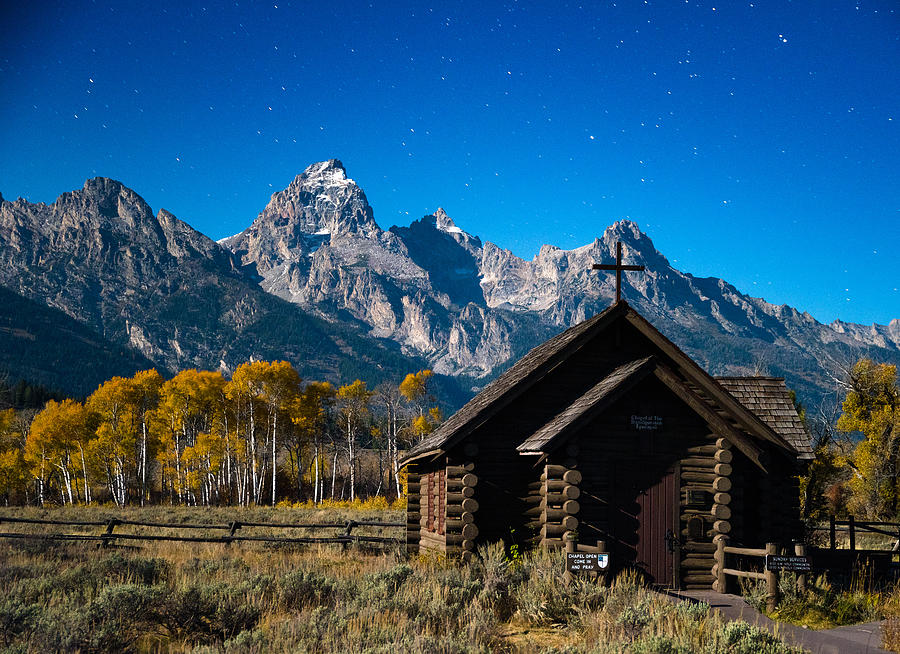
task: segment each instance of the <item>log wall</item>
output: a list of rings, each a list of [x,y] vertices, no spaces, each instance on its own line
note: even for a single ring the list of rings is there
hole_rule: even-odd
[[[546,548],[563,548],[567,532],[575,532],[579,526],[578,514],[580,510],[578,499],[580,495],[579,485],[582,480],[581,472],[565,465],[553,464],[545,464],[538,481],[529,484],[528,493],[525,498],[527,522],[526,526],[532,535],[531,542]]]
[[[459,465],[447,465],[445,469],[446,491],[445,553],[449,556],[460,556],[465,560],[470,558],[475,548],[475,541],[479,534],[479,530],[476,518],[479,507],[476,489],[478,482],[474,461],[469,460]],[[467,452],[477,455],[477,447],[468,446]]]
[[[421,475],[418,471],[419,467],[414,464],[408,466],[407,475],[407,505],[406,546],[408,554],[415,554],[419,553],[421,522],[420,499]]]

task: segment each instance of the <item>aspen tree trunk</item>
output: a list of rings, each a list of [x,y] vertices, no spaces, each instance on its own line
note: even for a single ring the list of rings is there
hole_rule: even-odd
[[[147,439],[148,439],[146,418],[142,417],[142,432],[141,455],[141,496],[140,505],[144,506],[147,493],[146,485],[147,471]]]
[[[46,463],[45,452],[42,447],[41,456],[40,477],[38,481],[38,487],[39,501],[41,506],[43,507],[45,502],[45,490],[44,486],[45,482],[45,461]]]
[[[350,483],[350,495],[351,501],[355,499],[355,454],[353,433],[351,416],[349,414],[347,419],[348,437],[348,456]]]
[[[337,448],[335,447],[334,455],[333,460],[332,479],[331,490],[331,499],[334,500],[335,496],[336,473],[338,456]]]
[[[313,498],[314,504],[318,504],[320,502],[321,498],[319,491],[319,470],[320,466],[319,459],[319,449],[318,438],[317,434],[314,438],[314,475]]]
[[[74,503],[72,487],[71,475],[66,465],[60,465],[61,472],[65,483],[65,489],[67,493],[68,497],[69,504],[73,505]]]
[[[180,452],[181,446],[179,438],[176,436],[174,443],[174,450],[176,473],[176,481],[178,488],[177,493],[178,501],[183,503],[185,500],[185,491],[180,463]],[[186,427],[183,424],[182,431],[182,435],[186,442],[187,440]]]
[[[277,410],[273,413],[272,434],[272,506],[276,506],[276,450],[277,416]],[[299,476],[299,467],[298,469],[298,478]]]
[[[250,453],[252,476],[252,485],[254,494],[253,501],[258,504],[259,497],[257,489],[257,472],[256,449],[255,424],[255,417],[252,399],[250,401]]]
[[[401,495],[401,486],[399,476],[399,469],[398,434],[396,408],[392,407],[390,412],[391,416],[391,426],[390,430],[391,448],[391,459],[392,467],[396,489],[396,497],[399,499]]]
[[[84,480],[84,495],[86,504],[90,504],[91,500],[90,489],[86,467],[86,462],[84,453],[84,449],[79,444]]]

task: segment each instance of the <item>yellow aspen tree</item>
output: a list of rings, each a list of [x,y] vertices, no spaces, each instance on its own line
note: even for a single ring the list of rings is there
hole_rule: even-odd
[[[58,472],[60,480],[60,494],[64,503],[74,504],[77,496],[77,482],[78,468],[74,460],[76,453],[84,447],[91,435],[88,412],[82,404],[70,399],[59,402],[50,400],[45,407],[33,420],[26,445],[25,457],[31,468],[32,472],[39,481],[41,502],[45,501],[44,486],[48,479],[48,467]]]
[[[317,504],[322,501],[324,492],[324,480],[322,458],[325,432],[329,423],[330,409],[334,403],[336,392],[333,386],[327,382],[313,382],[306,385],[302,392],[294,401],[291,409],[292,421],[295,427],[293,440],[291,446],[292,456],[296,462],[298,499],[302,491],[302,453],[307,444],[311,444],[312,450],[311,463],[312,469],[311,480],[313,487],[313,502]]]
[[[149,475],[148,466],[152,456],[150,451],[155,445],[151,440],[150,417],[152,412],[159,402],[160,391],[163,381],[161,375],[154,369],[138,372],[131,378],[132,400],[139,428],[139,447],[137,455],[137,473],[141,507],[149,498],[150,487],[148,483]]]
[[[94,414],[97,425],[94,438],[90,444],[91,455],[96,467],[105,474],[110,494],[117,506],[124,506],[127,498],[130,472],[136,472],[136,463],[135,456],[138,439],[137,428],[137,412],[134,403],[134,394],[131,380],[120,377],[114,377],[101,385],[86,401],[86,408]],[[85,456],[82,450],[82,462],[84,465]]]
[[[163,384],[160,390],[160,400],[152,424],[161,444],[157,458],[170,481],[173,494],[182,502],[196,502],[188,487],[181,466],[181,456],[185,447],[194,447],[199,433],[211,431],[222,423],[222,399],[225,382],[219,372],[189,370],[183,371]]]
[[[19,431],[16,427],[16,412],[12,409],[0,411],[0,494],[4,499],[4,504],[8,505],[12,497],[24,488],[26,473],[24,454],[24,444]]]
[[[263,382],[269,367],[268,361],[245,362],[238,366],[225,388],[225,394],[234,407],[236,418],[236,429],[244,433],[243,454],[245,464],[249,466],[249,470],[245,469],[240,500],[241,504],[259,503],[261,496],[261,480],[258,443],[259,419],[264,411],[265,404],[263,398]]]
[[[359,433],[367,423],[369,415],[369,406],[372,392],[368,391],[365,382],[358,379],[351,384],[340,387],[337,394],[340,405],[342,427],[347,440],[347,448],[350,483],[350,499],[355,501],[356,479],[356,473],[357,441]],[[332,495],[334,492],[334,482],[332,482]]]
[[[276,488],[277,478],[277,452],[279,417],[286,411],[299,394],[301,381],[300,376],[290,363],[286,361],[278,361],[270,363],[262,378],[262,397],[265,402],[269,418],[270,430],[271,474],[271,505],[275,507],[277,496]]]
[[[900,393],[896,365],[877,364],[866,358],[856,363],[850,371],[850,387],[842,405],[842,413],[837,422],[837,428],[844,433],[860,432],[863,437],[847,461],[855,474],[849,482],[853,495],[851,502],[855,510],[877,519],[894,519],[900,507],[900,494],[898,490],[898,476],[900,472]]]

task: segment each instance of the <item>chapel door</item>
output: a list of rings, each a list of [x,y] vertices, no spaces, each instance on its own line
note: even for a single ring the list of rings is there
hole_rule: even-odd
[[[654,482],[648,483],[645,488],[639,490],[637,497],[637,536],[635,565],[646,573],[651,583],[671,587],[675,585],[674,572],[674,560],[677,535],[676,509],[678,505],[674,471],[670,470]]]

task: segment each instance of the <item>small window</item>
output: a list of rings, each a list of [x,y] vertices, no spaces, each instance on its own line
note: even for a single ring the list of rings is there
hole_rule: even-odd
[[[701,489],[687,489],[687,504],[690,506],[702,506],[706,504],[707,498],[707,492]]]

